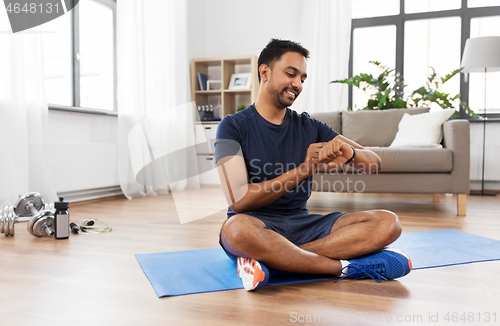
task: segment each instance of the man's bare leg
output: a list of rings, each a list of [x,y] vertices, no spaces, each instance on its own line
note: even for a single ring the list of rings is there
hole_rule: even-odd
[[[328,236],[299,246],[295,245],[279,234],[266,228],[264,223],[256,218],[243,214],[239,214],[232,217],[224,224],[221,233],[221,240],[225,249],[233,255],[251,258],[263,262],[266,266],[280,270],[316,274],[331,274],[339,276],[342,267],[340,260],[345,260],[364,255],[380,250],[397,239],[401,232],[401,226],[398,218],[394,213],[383,210],[375,210],[353,213],[347,213],[339,217]]]
[[[347,213],[338,218],[332,228],[330,235],[318,240],[313,241],[299,246],[301,248],[329,258],[340,260],[346,260],[362,256],[380,250],[396,240],[400,236],[402,228],[399,219],[396,214],[386,210],[371,210],[352,213]]]
[[[224,248],[233,255],[255,259],[263,263],[268,267],[280,270],[316,274],[330,274],[339,276],[342,266],[340,261],[328,258],[319,254],[305,250],[295,245],[279,234],[277,232],[267,229],[264,223],[258,219],[245,214],[239,214],[228,219],[222,228],[221,235],[221,241]]]

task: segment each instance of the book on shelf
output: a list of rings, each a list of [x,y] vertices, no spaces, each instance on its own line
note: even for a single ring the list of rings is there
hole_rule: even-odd
[[[198,72],[198,74],[197,72],[198,78],[200,90],[206,91],[207,89],[207,79],[208,81],[207,75],[203,74]]]

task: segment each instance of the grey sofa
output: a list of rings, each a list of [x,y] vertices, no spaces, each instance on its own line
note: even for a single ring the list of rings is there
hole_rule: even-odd
[[[430,108],[414,108],[412,109],[397,109],[378,111],[346,111],[311,114],[312,117],[326,123],[344,136],[373,151],[379,155],[382,161],[382,166],[378,173],[365,175],[348,166],[340,170],[320,170],[313,178],[313,191],[334,192],[398,193],[418,193],[433,194],[434,201],[439,201],[439,194],[450,193],[457,195],[457,215],[466,215],[466,196],[469,192],[470,137],[468,120],[448,120],[442,125],[443,133],[442,148],[399,147],[395,148],[389,147],[395,137],[398,130],[398,125],[404,113],[415,114],[428,112]]]

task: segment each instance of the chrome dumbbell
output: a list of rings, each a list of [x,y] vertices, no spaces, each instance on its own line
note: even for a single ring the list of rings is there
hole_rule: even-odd
[[[43,198],[37,193],[29,193],[19,198],[14,206],[6,206],[1,210],[0,215],[0,231],[6,236],[13,236],[15,232],[15,228],[14,227],[15,223],[24,222],[29,222],[33,216],[33,213],[38,213],[38,211],[46,206],[43,201]]]
[[[46,210],[40,212],[40,214],[32,218],[28,223],[27,229],[30,234],[34,236],[41,237],[49,237],[53,236],[55,232],[54,229],[55,229],[54,216],[53,212]]]
[[[40,237],[47,236],[53,236],[54,232],[54,204],[45,204],[41,195],[35,192],[31,192],[18,199],[15,206],[15,212],[20,218],[29,217],[27,228],[28,232],[34,236]],[[39,209],[43,208],[43,210]]]
[[[33,217],[39,214],[41,210],[49,210],[54,211],[54,204],[46,204],[40,194],[36,192],[30,192],[21,197],[16,201],[15,206],[15,212],[18,217]]]
[[[20,217],[16,216],[15,211],[15,206],[4,206],[0,213],[0,233],[2,233],[6,236],[13,236],[15,232],[15,228],[14,227],[15,223],[24,222],[28,222],[32,217]]]
[[[19,198],[15,206],[6,206],[2,209],[0,209],[0,233],[2,233],[6,236],[13,236],[15,232],[14,223],[25,222],[29,222],[27,228],[29,233],[35,236],[51,236],[54,232],[54,204],[45,204],[40,194],[36,193],[29,193]]]

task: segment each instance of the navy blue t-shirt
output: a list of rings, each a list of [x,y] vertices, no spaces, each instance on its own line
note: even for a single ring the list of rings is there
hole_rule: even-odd
[[[248,173],[249,183],[258,183],[273,179],[292,169],[297,168],[304,162],[310,143],[328,142],[339,134],[326,124],[310,117],[307,113],[299,113],[287,108],[284,120],[281,125],[276,125],[266,120],[259,114],[254,105],[251,105],[246,109],[234,114],[226,116],[218,125],[215,146],[216,161],[223,157],[233,155],[243,155]],[[308,213],[306,205],[311,192],[312,175],[272,203],[253,211],[258,214],[264,215],[269,214],[291,215]],[[233,211],[228,207],[228,217],[234,215]]]

